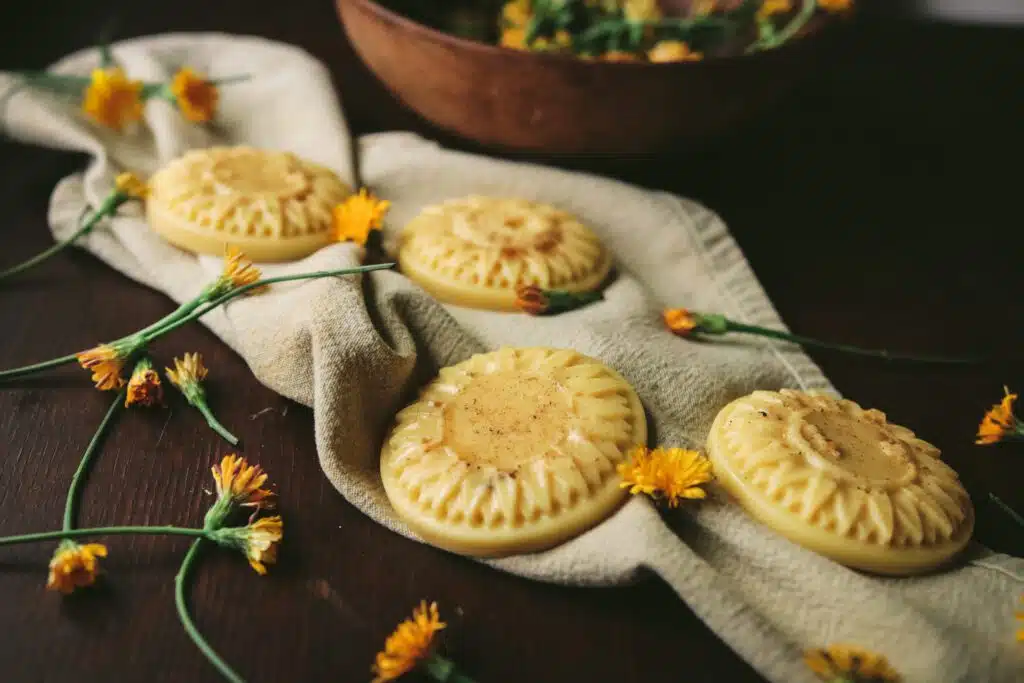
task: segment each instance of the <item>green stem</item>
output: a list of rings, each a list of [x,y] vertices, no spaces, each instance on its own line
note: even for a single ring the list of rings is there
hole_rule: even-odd
[[[968,364],[980,362],[978,358],[957,358],[933,356],[917,356],[893,354],[886,350],[865,349],[857,346],[836,343],[826,342],[803,336],[762,327],[740,323],[730,320],[726,320],[727,331],[747,333],[791,342],[807,347],[815,347],[893,361],[903,361],[948,364]]]
[[[167,526],[112,526],[72,529],[66,529],[55,531],[41,532],[0,537],[0,546],[12,545],[31,542],[114,535],[175,535],[199,538],[209,538],[209,531],[202,529]]]
[[[775,48],[786,42],[802,29],[813,16],[817,7],[817,0],[804,0],[800,11],[786,27],[766,38],[755,42],[747,48],[746,52],[753,52],[762,49]]]
[[[213,414],[204,400],[199,400],[194,405],[204,417],[208,425],[224,439],[234,446],[238,444],[238,439],[221,424]]]
[[[12,379],[50,368],[74,362],[77,360],[77,353],[73,353],[65,356],[34,364],[4,371],[0,371],[0,381]]]
[[[1002,510],[1004,513],[1012,519],[1024,529],[1024,518],[1022,516],[993,493],[989,492],[988,494],[989,500]]]
[[[475,683],[474,680],[459,671],[451,660],[435,653],[432,653],[422,661],[421,667],[436,681],[440,683]]]
[[[83,222],[82,226],[69,237],[27,260],[0,272],[0,281],[21,273],[41,263],[74,243],[81,237],[90,232],[101,219],[107,216],[129,198],[127,196],[115,191],[106,197],[97,209]]]
[[[63,530],[69,530],[73,527],[80,487],[84,479],[85,474],[106,430],[114,416],[122,405],[128,388],[124,387],[119,393],[111,405],[88,445],[76,470],[72,477],[67,494],[63,522]]]
[[[175,577],[175,602],[178,614],[184,629],[196,646],[213,665],[225,678],[233,683],[244,683],[244,679],[229,666],[208,643],[199,631],[188,612],[185,589],[190,570],[197,557],[203,540],[198,538],[192,545],[183,560],[178,572]]]

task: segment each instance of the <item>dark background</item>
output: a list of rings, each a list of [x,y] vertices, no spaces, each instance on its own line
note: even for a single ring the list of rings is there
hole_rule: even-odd
[[[812,353],[844,395],[888,413],[940,447],[970,485],[981,510],[980,540],[1011,551],[1020,540],[998,530],[983,495],[990,490],[1023,509],[1024,446],[972,446],[978,418],[1002,393],[1003,383],[1024,389],[1020,358],[1024,318],[1018,274],[1024,253],[1021,213],[1022,32],[1018,29],[944,25],[913,19],[880,2],[869,4],[836,61],[756,123],[688,153],[668,158],[571,160],[562,162],[693,197],[724,216],[786,322],[805,334],[902,351],[991,352],[993,363],[966,371],[911,368]],[[240,359],[196,325],[156,344],[158,362],[191,350],[202,352],[211,368],[211,402],[225,423],[243,438],[246,456],[265,465],[278,485],[288,535],[279,563],[266,578],[257,577],[239,557],[210,552],[198,571],[193,603],[200,629],[249,681],[368,681],[371,661],[389,631],[421,598],[437,599],[448,622],[446,649],[479,682],[668,680],[754,682],[760,678],[697,620],[669,589],[655,581],[617,589],[574,589],[528,582],[403,539],[375,525],[345,502],[319,473],[309,412],[258,385]],[[0,679],[7,683],[55,681],[215,681],[219,678],[179,629],[173,607],[173,575],[187,545],[182,539],[112,539],[103,588],[65,600],[43,590],[52,544],[0,549]],[[302,45],[331,67],[355,133],[408,128],[453,143],[396,106],[352,55],[329,2],[318,0],[265,1],[87,2],[63,0],[0,6],[0,68],[41,68],[68,52],[90,45],[111,16],[119,17],[119,38],[176,30],[214,30],[262,35]],[[88,482],[80,523],[199,523],[210,498],[209,467],[226,449],[174,395],[165,409],[125,414],[114,426]],[[0,534],[55,528],[60,520],[66,484],[111,397],[92,390],[80,370],[69,369],[0,389]],[[0,366],[8,367],[70,352],[136,329],[173,309],[169,299],[131,283],[84,253],[71,250],[0,290]],[[84,166],[85,158],[0,141],[0,263],[17,262],[52,243],[45,222],[48,195],[59,178]]]

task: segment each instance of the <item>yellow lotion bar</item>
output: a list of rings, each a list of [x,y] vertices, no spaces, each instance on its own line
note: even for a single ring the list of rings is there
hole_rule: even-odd
[[[888,422],[883,412],[864,409],[852,402],[821,394],[783,390],[779,392],[758,391],[729,403],[717,416],[710,431],[707,448],[718,481],[755,518],[791,540],[850,567],[881,574],[901,575],[925,572],[947,563],[969,543],[975,520],[971,502],[955,471],[940,459],[940,451],[905,428]]]
[[[521,285],[535,285],[547,289],[586,291],[598,288],[611,270],[611,257],[591,231],[570,214],[548,205],[517,199],[470,196],[427,207],[405,227],[400,237],[398,258],[402,272],[439,300],[456,305],[494,310],[515,310],[516,288]]]
[[[305,161],[290,153],[267,151],[246,147],[216,147],[191,151],[173,161],[150,178],[150,194],[147,200],[147,217],[152,229],[174,245],[192,252],[222,255],[228,246],[238,247],[251,259],[258,262],[289,261],[307,256],[332,242],[332,209],[351,195],[351,190],[329,169]]]
[[[647,429],[643,407],[631,386],[612,369],[571,349],[504,348],[441,370],[439,377],[424,389],[419,399],[400,412],[383,448],[380,465],[385,491],[395,510],[414,532],[433,545],[470,556],[497,556],[547,549],[597,524],[613,512],[625,498],[615,467],[633,446],[646,443]]]

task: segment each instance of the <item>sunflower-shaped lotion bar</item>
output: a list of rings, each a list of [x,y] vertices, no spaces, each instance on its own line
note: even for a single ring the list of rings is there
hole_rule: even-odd
[[[352,193],[332,170],[303,160],[293,154],[245,147],[216,147],[191,151],[173,161],[150,178],[150,192],[147,201],[147,217],[152,229],[174,245],[192,252],[222,255],[227,246],[239,247],[250,259],[259,262],[287,261],[305,257],[332,242],[332,209]]]
[[[592,231],[571,215],[552,206],[519,199],[470,196],[427,207],[403,229],[399,242],[398,259],[402,272],[439,300],[456,305],[494,310],[516,310],[516,287],[523,285],[576,292],[598,289],[611,270],[611,258]]]
[[[620,488],[616,468],[633,446],[646,444],[647,430],[644,410],[631,385],[612,369],[571,349],[506,348],[442,369],[439,376],[424,389],[418,400],[400,412],[384,446],[380,464],[384,487],[394,509],[413,531],[436,546],[471,556],[500,556],[549,548],[599,523],[619,506],[627,492]]]
[[[783,390],[779,392],[758,391],[729,403],[717,416],[710,431],[707,447],[719,483],[754,517],[791,540],[850,567],[881,574],[900,575],[925,572],[948,562],[969,543],[975,520],[971,502],[955,471],[940,459],[940,451],[905,428],[888,422],[884,413],[823,394]]]

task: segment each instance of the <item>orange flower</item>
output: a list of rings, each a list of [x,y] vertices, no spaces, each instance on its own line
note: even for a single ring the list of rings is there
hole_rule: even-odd
[[[703,59],[703,53],[692,51],[687,43],[680,41],[660,41],[651,48],[647,54],[649,61],[656,62],[699,61]]]
[[[127,358],[123,351],[112,345],[103,344],[77,354],[77,359],[82,368],[92,371],[92,379],[97,389],[103,391],[120,389],[125,383],[122,374]]]
[[[83,112],[98,123],[116,130],[121,130],[125,124],[137,121],[142,117],[143,105],[141,97],[143,85],[141,81],[129,80],[120,68],[93,69],[90,82],[85,91],[82,104]]]
[[[94,584],[99,574],[99,566],[97,558],[107,557],[107,548],[101,544],[90,544],[80,545],[69,540],[65,540],[58,547],[50,563],[47,589],[58,591],[64,594],[70,594],[77,588],[90,586]]]
[[[185,353],[182,358],[174,358],[174,368],[164,368],[170,382],[187,394],[191,387],[198,385],[208,376],[208,370],[203,363],[201,353]]]
[[[993,406],[984,416],[979,426],[975,444],[986,445],[996,443],[1006,438],[1020,437],[1024,434],[1024,430],[1013,412],[1013,405],[1019,395],[1009,393],[1008,388],[1004,387],[1004,397],[1000,403]]]
[[[245,550],[251,566],[258,574],[263,575],[267,574],[266,564],[276,563],[278,547],[283,538],[283,523],[280,515],[261,518],[244,528]]]
[[[706,492],[699,487],[713,479],[711,461],[696,451],[677,448],[658,448],[651,450],[639,445],[630,452],[630,461],[618,464],[617,469],[622,479],[620,488],[628,488],[631,494],[659,495],[665,498],[670,507],[676,507],[682,499],[701,499],[706,497]]]
[[[431,603],[429,609],[425,601],[421,601],[420,605],[414,609],[412,617],[402,622],[386,640],[384,650],[377,654],[373,670],[374,676],[373,683],[385,683],[396,679],[415,668],[418,664],[430,656],[435,634],[446,627],[445,623],[440,621],[437,603]]]
[[[269,477],[259,465],[249,465],[245,459],[231,453],[223,458],[219,466],[214,466],[211,471],[215,480],[217,494],[220,499],[227,500],[233,505],[261,508],[272,507],[274,492],[261,488]]]
[[[902,679],[899,673],[894,670],[884,656],[875,653],[856,646],[832,645],[825,648],[812,650],[805,653],[805,663],[821,680],[830,683],[842,682],[851,683],[899,683]]]
[[[382,221],[390,206],[390,202],[378,199],[367,191],[365,187],[356,194],[350,195],[343,203],[336,206],[333,211],[333,228],[334,238],[338,241],[352,241],[360,245],[365,245],[371,232],[381,228]]]
[[[150,407],[161,404],[163,400],[163,391],[160,379],[149,358],[143,357],[136,364],[128,383],[125,405],[126,407],[136,405]]]
[[[689,336],[700,327],[699,322],[691,312],[684,308],[677,309],[666,309],[663,313],[663,319],[666,326],[670,331],[677,335],[684,337]]]
[[[214,84],[190,68],[184,67],[175,74],[170,85],[170,90],[182,114],[190,121],[198,123],[208,122],[212,120],[215,114],[219,99],[218,89]]]
[[[539,287],[535,285],[523,285],[516,288],[516,298],[515,305],[521,310],[532,315],[542,314],[548,310],[549,301],[543,290]]]
[[[126,196],[138,199],[145,199],[149,193],[148,185],[136,175],[130,172],[126,172],[118,175],[115,180],[115,190],[120,193]]]
[[[263,273],[253,265],[239,248],[232,246],[227,249],[224,267],[221,277],[222,282],[230,289],[236,289],[257,282]]]

